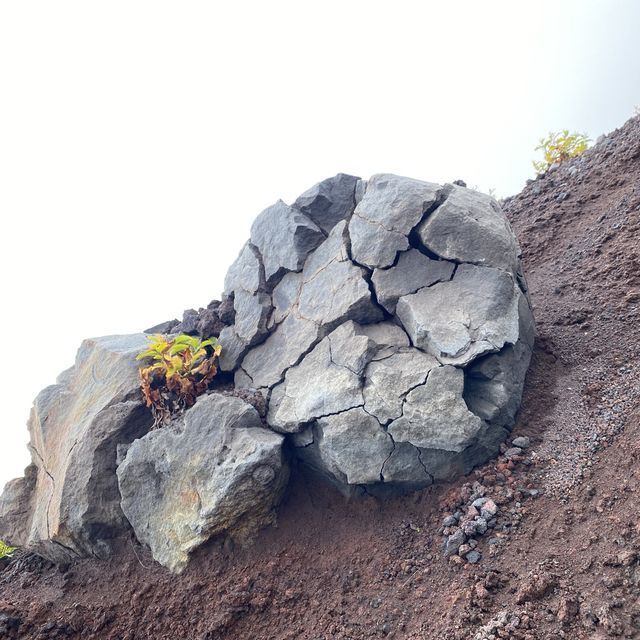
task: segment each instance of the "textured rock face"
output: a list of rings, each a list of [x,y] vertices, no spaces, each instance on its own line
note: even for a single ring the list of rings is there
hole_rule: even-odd
[[[75,366],[37,397],[29,424],[33,463],[22,478],[8,484],[0,500],[0,539],[35,550],[57,561],[84,554],[106,555],[111,538],[131,527],[157,560],[175,572],[183,569],[196,546],[220,533],[244,542],[271,521],[288,476],[285,450],[327,478],[346,493],[366,492],[383,495],[419,488],[463,474],[494,455],[514,424],[533,347],[534,326],[520,265],[518,245],[498,204],[490,197],[456,185],[440,185],[387,174],[373,176],[368,182],[341,173],[310,188],[290,206],[280,201],[263,211],[253,223],[250,237],[225,277],[223,300],[152,329],[219,337],[223,349],[219,368],[235,380],[236,394],[254,403],[260,413],[241,398],[210,392],[165,429],[149,432],[151,417],[141,402],[135,355],[147,344],[144,335],[106,337],[83,342]]]
[[[29,422],[30,442],[33,463],[24,478],[12,482],[0,501],[0,538],[20,546],[27,546],[54,560],[65,560],[75,555],[91,555],[103,556],[109,552],[107,541],[125,526],[115,474],[117,445],[130,442],[148,429],[151,419],[140,398],[138,372],[135,356],[146,344],[144,333],[131,336],[113,336],[84,341],[78,353],[75,366],[60,376],[58,383],[43,390],[36,399]]]
[[[174,425],[151,432],[131,445],[117,471],[123,510],[139,541],[149,545],[155,559],[172,571],[179,572],[187,565],[190,552],[215,534],[227,533],[242,543],[274,520],[274,509],[287,481],[287,467],[283,464],[282,445],[283,437],[264,428],[256,409],[238,398],[213,394],[201,397]]]
[[[224,330],[220,341],[229,340],[222,368],[235,374],[236,386],[261,390],[268,402],[267,426],[289,438],[298,456],[347,491],[359,485],[372,492],[411,489],[466,472],[494,454],[514,423],[533,346],[533,322],[520,271],[519,247],[498,204],[490,197],[459,186],[435,184],[387,174],[376,175],[366,182],[342,173],[307,190],[290,208],[280,202],[263,212],[253,227],[249,252],[245,246],[227,278],[227,296],[237,298],[239,289],[254,297],[263,296],[261,319],[246,301],[236,305],[235,325]],[[246,324],[260,328],[249,336],[242,334]]]

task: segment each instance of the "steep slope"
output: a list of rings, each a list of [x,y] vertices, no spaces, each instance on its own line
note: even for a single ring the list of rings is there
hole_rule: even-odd
[[[243,551],[215,541],[197,552],[190,567],[177,578],[151,562],[147,551],[126,540],[109,563],[86,560],[60,570],[32,557],[20,557],[0,574],[0,638],[255,638],[359,638],[383,637],[458,640],[477,638],[595,638],[640,636],[640,529],[637,516],[640,505],[640,361],[640,119],[635,117],[580,158],[540,176],[504,205],[521,245],[539,334],[514,435],[528,437],[495,461],[455,485],[431,487],[403,499],[346,501],[331,489],[296,481],[281,510],[278,528],[264,531],[256,545]],[[456,554],[445,557],[442,544],[450,517],[477,509],[498,511],[495,529],[476,534],[479,563],[466,563]]]

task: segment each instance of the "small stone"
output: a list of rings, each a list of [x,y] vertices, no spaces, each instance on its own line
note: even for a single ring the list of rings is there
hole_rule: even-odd
[[[524,436],[520,436],[513,439],[512,442],[513,447],[517,447],[523,449],[527,449],[530,445],[530,440],[528,437]]]
[[[473,501],[472,506],[478,509],[480,509],[488,500],[488,498],[482,497]]]
[[[442,522],[442,526],[445,527],[449,527],[456,526],[458,521],[458,519],[453,515],[449,515],[444,518]]]
[[[481,559],[482,557],[481,553],[475,550],[473,550],[466,554],[466,559],[470,564],[474,564],[478,563]]]
[[[489,499],[482,507],[480,515],[488,521],[496,515],[498,511],[498,507],[493,500]]]
[[[453,555],[457,553],[460,546],[465,543],[466,539],[464,532],[460,529],[459,529],[448,537],[445,543],[445,556]]]
[[[522,449],[518,447],[511,447],[505,451],[504,455],[507,459],[511,459],[515,457],[520,456],[522,453]]]
[[[476,532],[481,535],[482,535],[486,532],[488,528],[488,524],[486,519],[480,516],[480,517],[476,518],[475,524],[476,528]]]

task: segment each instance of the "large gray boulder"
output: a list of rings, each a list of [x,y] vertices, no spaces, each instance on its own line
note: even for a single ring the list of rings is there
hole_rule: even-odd
[[[155,559],[173,572],[180,572],[186,567],[191,552],[214,535],[227,534],[241,543],[250,540],[258,530],[274,521],[275,510],[287,480],[287,468],[283,461],[282,446],[283,437],[264,428],[256,410],[241,399],[212,393],[198,399],[195,405],[172,425],[152,432],[132,443],[117,471],[123,510],[138,539],[149,546]]]
[[[363,485],[369,492],[411,489],[454,477],[495,454],[514,423],[532,350],[533,322],[523,282],[518,244],[498,203],[493,198],[463,187],[443,185],[381,173],[366,182],[341,173],[310,188],[289,207],[281,203],[261,215],[253,229],[249,253],[245,248],[228,276],[227,294],[245,288],[252,295],[270,295],[258,324],[250,307],[236,312],[235,326],[224,330],[220,342],[228,341],[228,353],[221,358],[224,370],[234,372],[236,386],[261,390],[267,402],[267,426],[286,436],[298,456],[349,494]],[[265,275],[256,291],[257,274],[264,263]],[[292,240],[297,232],[306,242]],[[313,234],[313,224],[324,235]]]
[[[78,352],[75,366],[60,376],[57,383],[43,390],[36,398],[28,425],[33,463],[24,478],[10,483],[0,502],[0,539],[27,548],[56,561],[65,561],[75,556],[92,555],[103,557],[109,553],[109,541],[128,527],[121,509],[115,473],[117,446],[130,442],[147,431],[152,422],[151,415],[142,404],[139,387],[138,367],[134,357],[147,343],[145,334],[114,336],[85,340]]]

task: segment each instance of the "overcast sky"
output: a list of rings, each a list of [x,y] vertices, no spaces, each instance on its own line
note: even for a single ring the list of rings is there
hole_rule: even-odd
[[[640,1],[457,2],[349,1],[187,2],[32,2],[24,0],[0,3],[0,186],[3,365],[0,370],[3,398],[0,453],[0,485],[20,473],[28,461],[26,422],[34,395],[72,363],[82,337],[135,332],[219,297],[225,271],[245,241],[253,217],[279,197],[289,202],[315,182],[341,171],[366,177],[381,171],[441,182],[462,178],[470,185],[505,196],[516,193],[533,174],[531,163],[539,136],[567,127],[596,136],[622,125],[640,103]]]

